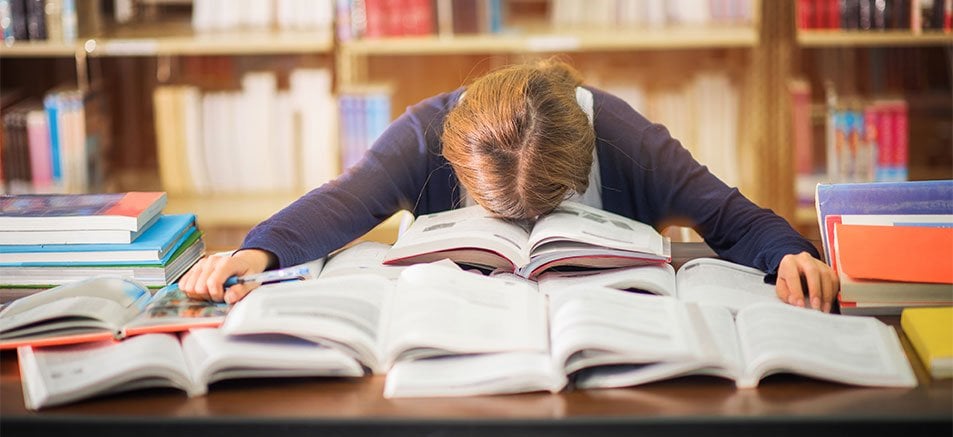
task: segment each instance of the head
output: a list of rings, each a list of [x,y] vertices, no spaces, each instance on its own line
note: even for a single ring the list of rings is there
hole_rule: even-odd
[[[465,96],[447,116],[442,137],[444,155],[452,166],[460,182],[477,203],[499,217],[509,219],[531,219],[549,212],[575,192],[583,192],[587,188],[595,137],[594,131],[585,113],[576,102],[575,89],[581,82],[579,74],[565,63],[549,60],[535,64],[510,66],[490,73],[478,79],[467,87]]]

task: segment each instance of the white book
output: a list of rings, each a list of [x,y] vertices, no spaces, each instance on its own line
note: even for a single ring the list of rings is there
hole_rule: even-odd
[[[647,225],[622,216],[574,202],[564,202],[554,211],[538,219],[529,230],[520,224],[496,218],[477,205],[418,217],[398,239],[385,258],[385,263],[398,265],[419,262],[431,262],[447,258],[459,263],[491,269],[503,269],[513,271],[524,277],[534,278],[547,269],[560,266],[606,268],[666,262],[670,261],[670,241]]]
[[[545,353],[548,346],[544,298],[530,283],[489,277],[439,265],[421,264],[406,268],[396,282],[374,275],[353,275],[263,286],[260,290],[250,294],[236,305],[221,327],[227,334],[236,335],[272,332],[296,336],[324,344],[337,345],[376,373],[383,373],[397,361],[449,355],[519,351]]]
[[[180,335],[161,333],[140,335],[120,342],[105,341],[75,345],[41,348],[25,346],[18,349],[18,358],[26,408],[33,410],[63,404],[91,397],[152,387],[170,387],[184,390],[190,397],[205,394],[210,384],[222,380],[240,378],[333,376],[338,377],[363,376],[363,370],[358,363],[339,351],[287,336],[265,336],[238,338],[227,337],[218,329],[196,329]]]
[[[397,280],[406,266],[392,266],[383,264],[383,260],[390,249],[391,245],[378,242],[364,241],[336,252],[329,256],[320,274],[319,278],[326,278],[353,275],[368,274],[380,276],[392,280]]]
[[[646,295],[605,288],[576,287],[548,297],[551,352],[511,351],[484,354],[450,355],[411,360],[398,360],[389,371],[385,383],[385,397],[446,397],[540,391],[556,392],[568,387],[584,389],[625,387],[689,375],[705,375],[733,380],[738,388],[756,387],[764,377],[776,373],[792,373],[814,378],[861,386],[914,387],[917,382],[896,333],[877,319],[828,314],[778,303],[761,303],[745,307],[734,319],[728,308],[680,301],[671,297]]]

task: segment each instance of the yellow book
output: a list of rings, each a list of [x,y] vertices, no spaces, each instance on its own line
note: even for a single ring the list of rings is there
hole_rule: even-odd
[[[901,327],[913,346],[921,360],[931,374],[933,378],[948,378],[953,377],[953,305],[944,307],[920,308],[907,308],[903,310],[901,317]]]

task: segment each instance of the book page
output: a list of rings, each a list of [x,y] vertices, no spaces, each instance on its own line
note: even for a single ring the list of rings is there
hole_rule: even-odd
[[[568,272],[546,272],[538,278],[539,290],[548,295],[576,287],[602,287],[632,291],[642,291],[658,295],[676,297],[676,282],[675,269],[668,263],[652,265],[604,270],[595,270]]]
[[[880,386],[908,386],[917,384],[899,342],[892,330],[877,319],[865,317],[836,315],[777,303],[763,303],[746,308],[737,314],[737,326],[742,352],[746,365],[746,376],[739,386],[756,386],[761,378],[769,374],[779,372],[791,372],[813,377],[852,384]]]
[[[110,393],[148,387],[175,387],[196,395],[177,337],[171,334],[148,334],[127,339],[121,342],[108,341],[42,348],[23,347],[19,349],[21,372],[27,407],[33,409],[66,403],[100,394]]]
[[[562,241],[571,241],[588,244],[594,246],[641,252],[662,257],[671,256],[666,252],[662,236],[650,226],[622,216],[573,202],[564,202],[551,213],[541,217],[535,224],[528,241],[534,255],[547,244]]]
[[[290,377],[320,376],[351,377],[363,376],[364,370],[357,361],[338,350],[295,337],[278,334],[269,334],[238,336],[228,336],[218,329],[210,328],[197,328],[184,333],[182,339],[182,350],[196,383],[203,387],[218,381],[235,378]]]
[[[633,386],[661,380],[689,375],[709,375],[734,380],[740,376],[743,369],[734,320],[732,315],[725,307],[699,305],[688,302],[685,306],[692,324],[691,332],[697,352],[693,358],[649,363],[618,364],[585,368],[575,374],[573,378],[574,384],[577,388],[609,388]]]
[[[406,268],[398,281],[384,341],[385,356],[392,361],[452,354],[521,351],[546,352],[548,348],[545,299],[532,285],[523,281],[506,280],[431,264],[419,264]]]
[[[98,277],[64,285],[16,300],[5,307],[0,316],[0,337],[3,341],[51,338],[60,336],[108,330],[114,335],[118,335],[120,326],[140,312],[151,298],[147,290],[137,282],[113,277]]]
[[[747,306],[762,302],[780,302],[776,295],[775,286],[764,282],[764,273],[756,269],[723,260],[710,258],[697,258],[685,263],[677,273],[677,290],[678,298],[683,301],[725,306],[735,313]]]
[[[389,252],[386,258],[388,262],[412,257],[419,262],[430,262],[445,258],[490,268],[504,267],[498,257],[507,258],[510,268],[528,263],[528,250],[525,245],[530,232],[519,225],[496,218],[479,206],[471,206],[418,217],[408,229],[400,237]],[[454,256],[433,254],[442,251],[454,251]],[[477,251],[468,250],[474,248],[492,252],[481,254]]]
[[[326,345],[332,345],[371,368],[379,371],[379,336],[383,313],[394,287],[391,281],[372,275],[354,275],[352,276],[280,283],[263,286],[248,295],[231,310],[221,327],[226,334],[237,335],[276,333],[290,335]]]
[[[551,341],[555,363],[564,366],[567,375],[586,367],[626,363],[646,363],[667,360],[679,360],[691,358],[697,354],[697,349],[691,337],[691,325],[683,306],[673,298],[640,294],[605,288],[588,288],[577,287],[550,295]]]
[[[146,287],[135,281],[114,277],[108,277],[102,276],[65,284],[54,288],[23,297],[5,305],[0,315],[0,320],[22,312],[71,297],[81,297],[90,296],[114,301],[123,308],[127,307],[142,310],[148,303],[151,298],[151,294]],[[117,323],[122,321],[113,321]]]
[[[561,370],[554,366],[548,353],[518,351],[482,354],[446,356],[397,362],[388,372],[385,383],[384,398],[419,397],[476,396],[543,391],[558,392],[566,383],[566,379]]]
[[[395,281],[405,267],[384,265],[383,261],[392,245],[376,242],[365,241],[337,252],[329,257],[319,277],[324,278],[356,274],[369,274],[378,275]]]

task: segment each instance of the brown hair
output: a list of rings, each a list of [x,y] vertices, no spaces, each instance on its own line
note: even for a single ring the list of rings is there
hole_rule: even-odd
[[[556,60],[545,60],[532,65],[518,65],[506,67],[483,76],[467,87],[465,95],[446,118],[443,135],[443,154],[452,166],[459,180],[476,202],[499,217],[511,219],[530,219],[549,212],[575,191],[581,193],[587,189],[595,134],[586,114],[577,103],[574,89],[582,82],[579,73],[566,64]]]

